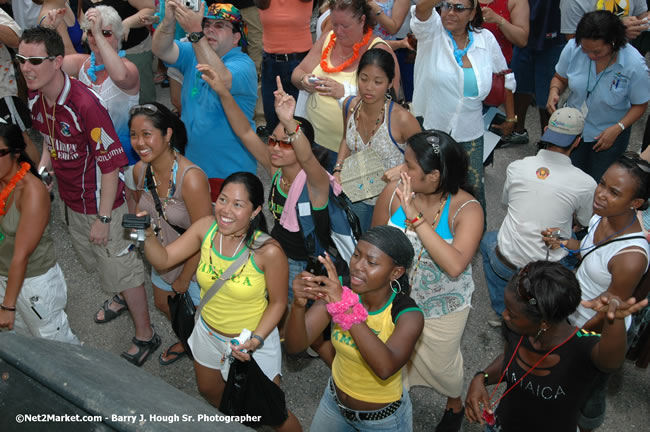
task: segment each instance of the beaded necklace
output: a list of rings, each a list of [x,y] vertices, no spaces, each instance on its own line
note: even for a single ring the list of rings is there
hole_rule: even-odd
[[[11,179],[7,185],[3,189],[0,193],[0,216],[4,216],[6,213],[6,201],[9,196],[14,189],[17,183],[24,178],[27,172],[30,168],[30,164],[26,162],[21,162],[21,167]]]
[[[173,151],[174,155],[174,160],[170,170],[170,176],[168,186],[167,196],[165,197],[164,202],[166,203],[171,200],[176,190],[176,177],[178,168],[177,155],[176,151]],[[151,171],[154,182],[154,187],[157,187],[161,184],[157,181],[153,167],[151,167]]]
[[[359,126],[363,123],[364,129],[366,133],[368,132],[366,127],[360,116],[361,109],[363,104],[363,100],[360,100],[357,108],[355,114],[355,125],[357,128],[357,132],[355,136],[355,152],[358,152],[359,150],[357,143],[360,136],[359,130]],[[377,131],[383,119],[384,119],[386,103],[384,102],[381,111],[369,136],[366,146],[371,147],[372,143],[372,139]],[[363,145],[363,139],[362,142]]]
[[[421,241],[422,245],[415,265],[411,273],[409,280],[410,285],[413,286],[413,281],[416,273],[419,267],[420,261],[425,249],[425,248]],[[437,212],[435,216],[431,225],[433,229],[434,228],[443,209],[446,204],[449,198],[449,194],[442,203]]]
[[[91,51],[90,60],[90,65],[86,72],[89,77],[93,83],[97,81],[97,77],[96,73],[101,71],[105,69],[105,64],[96,65],[96,60],[95,53]],[[123,50],[118,51],[118,56],[122,59],[125,55],[125,51]]]

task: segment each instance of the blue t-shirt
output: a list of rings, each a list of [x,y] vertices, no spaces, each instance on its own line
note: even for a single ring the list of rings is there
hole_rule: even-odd
[[[567,105],[580,110],[585,99],[588,110],[583,133],[584,142],[594,142],[599,134],[605,129],[619,122],[633,105],[643,104],[650,100],[650,80],[644,59],[635,48],[628,44],[619,50],[616,61],[597,75],[594,62],[582,51],[581,47],[572,40],[567,43],[563,50],[556,66],[556,72],[561,76],[568,79],[569,86],[571,93],[567,101]],[[588,89],[591,94],[587,100]]]
[[[181,98],[183,108],[181,118],[187,128],[188,142],[185,156],[200,167],[211,178],[225,178],[233,172],[242,171],[256,173],[257,162],[243,145],[230,126],[218,96],[201,77],[201,73],[196,68],[197,62],[191,42],[175,42],[179,49],[179,56],[176,63],[167,65],[180,70],[184,76]],[[235,47],[221,58],[226,67],[232,74],[232,85],[230,91],[235,100],[248,119],[252,128],[254,128],[253,115],[257,97],[257,76],[254,63],[239,47]]]

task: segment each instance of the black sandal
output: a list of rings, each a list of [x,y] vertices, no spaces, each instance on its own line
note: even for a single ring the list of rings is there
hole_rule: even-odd
[[[139,349],[135,354],[130,354],[127,352],[122,352],[120,356],[136,366],[140,367],[147,359],[161,344],[161,338],[157,335],[155,331],[152,326],[153,333],[152,337],[147,341],[143,341],[133,337],[132,341],[135,346]]]
[[[104,312],[104,319],[97,319],[97,314],[99,311],[95,314],[94,321],[101,324],[109,322],[116,318],[124,312],[128,310],[128,305],[127,307],[126,301],[117,294],[116,294],[110,299],[105,301],[100,311],[103,310]],[[122,306],[121,308],[116,311],[114,311],[109,307],[111,303],[116,303]]]

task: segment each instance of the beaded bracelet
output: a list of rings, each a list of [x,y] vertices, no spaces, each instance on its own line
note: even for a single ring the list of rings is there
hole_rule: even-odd
[[[423,213],[420,212],[416,217],[410,220],[409,219],[405,219],[405,228],[404,232],[405,232],[409,229],[413,230],[415,228],[415,224],[423,219]]]
[[[297,129],[296,133],[288,134],[288,139],[287,139],[289,143],[292,143],[298,139],[302,132],[302,130],[299,125]]]

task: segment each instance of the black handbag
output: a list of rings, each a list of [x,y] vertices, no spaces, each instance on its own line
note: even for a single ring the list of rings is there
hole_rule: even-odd
[[[264,374],[251,354],[251,361],[241,361],[235,358],[230,366],[227,381],[218,410],[227,415],[240,416],[259,416],[259,422],[242,422],[246,425],[251,426],[267,425],[272,426],[279,426],[285,422],[288,417],[284,392]]]
[[[177,293],[173,296],[169,296],[167,301],[169,306],[171,324],[174,332],[179,339],[187,354],[193,359],[190,348],[187,341],[193,331],[195,319],[194,318],[196,310],[192,299],[188,291],[183,293]]]

